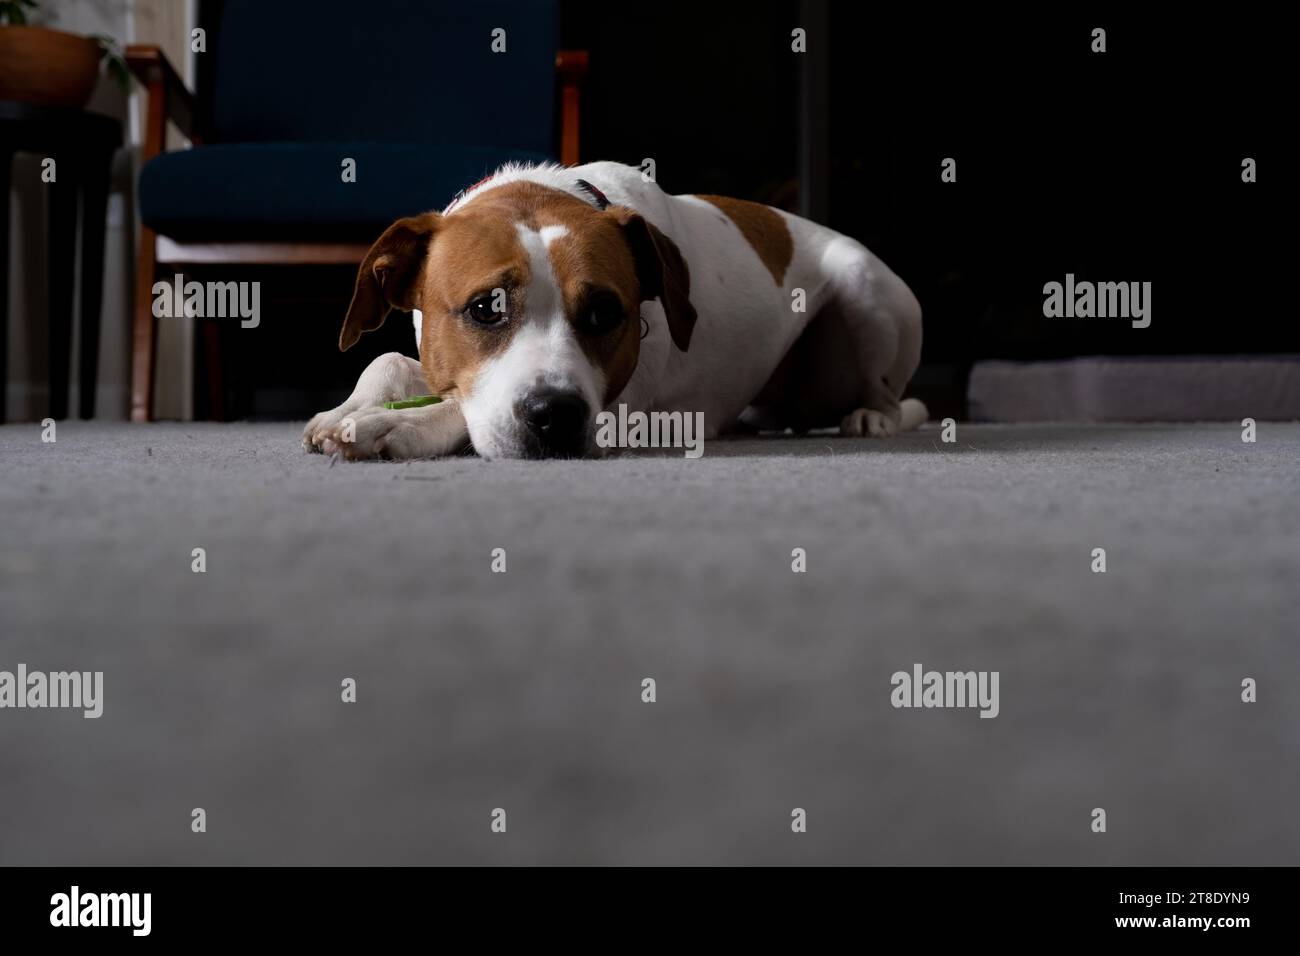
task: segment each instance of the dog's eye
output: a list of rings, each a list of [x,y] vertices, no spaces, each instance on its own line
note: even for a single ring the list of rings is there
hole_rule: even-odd
[[[589,307],[581,323],[582,330],[592,335],[603,335],[608,333],[624,322],[625,316],[621,303],[614,299],[606,299],[602,298],[592,303]]]
[[[506,310],[502,307],[505,303],[498,297],[489,294],[479,296],[470,301],[464,310],[465,316],[477,324],[488,326],[499,324],[506,316]]]

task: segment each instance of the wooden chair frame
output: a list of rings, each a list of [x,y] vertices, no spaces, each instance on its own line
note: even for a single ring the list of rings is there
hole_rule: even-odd
[[[153,415],[157,320],[153,314],[152,295],[159,264],[360,265],[369,244],[280,242],[198,243],[175,241],[142,224],[140,232],[135,288],[132,357],[131,421],[150,421]],[[127,63],[146,91],[146,104],[142,165],[164,152],[167,120],[171,120],[195,145],[199,145],[195,99],[157,45],[129,45],[126,51]],[[581,88],[589,63],[587,51],[561,50],[555,59],[560,91],[560,160],[565,165],[579,164],[580,106]],[[219,327],[212,321],[203,322],[203,336],[208,365],[209,406],[213,415],[221,418],[225,406],[219,359]]]

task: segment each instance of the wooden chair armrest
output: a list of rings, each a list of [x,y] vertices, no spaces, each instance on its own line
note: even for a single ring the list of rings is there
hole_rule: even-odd
[[[197,143],[196,108],[193,96],[158,46],[145,44],[131,44],[126,47],[125,58],[129,68],[145,88],[148,95],[142,160],[147,161],[164,151],[166,121],[170,119],[186,137]]]
[[[562,82],[572,81],[580,84],[588,71],[589,59],[589,51],[581,50],[559,50],[556,57],[556,71],[561,78]]]
[[[577,165],[579,161],[580,105],[582,83],[588,70],[589,54],[584,50],[559,50],[556,57],[556,70],[560,81],[561,95],[561,141],[560,145],[561,161],[564,165]]]

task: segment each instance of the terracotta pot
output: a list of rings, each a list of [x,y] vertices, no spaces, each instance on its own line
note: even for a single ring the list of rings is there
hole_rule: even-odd
[[[40,27],[16,26],[0,26],[0,99],[22,101],[41,105],[78,109],[84,106],[96,85],[99,73],[100,49],[95,40],[86,37]]]

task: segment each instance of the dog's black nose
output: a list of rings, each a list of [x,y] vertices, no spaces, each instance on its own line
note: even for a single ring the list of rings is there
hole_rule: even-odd
[[[521,401],[518,407],[519,414],[527,425],[539,454],[543,457],[558,457],[581,454],[585,449],[587,420],[589,409],[584,399],[578,393],[547,389],[531,393]]]

